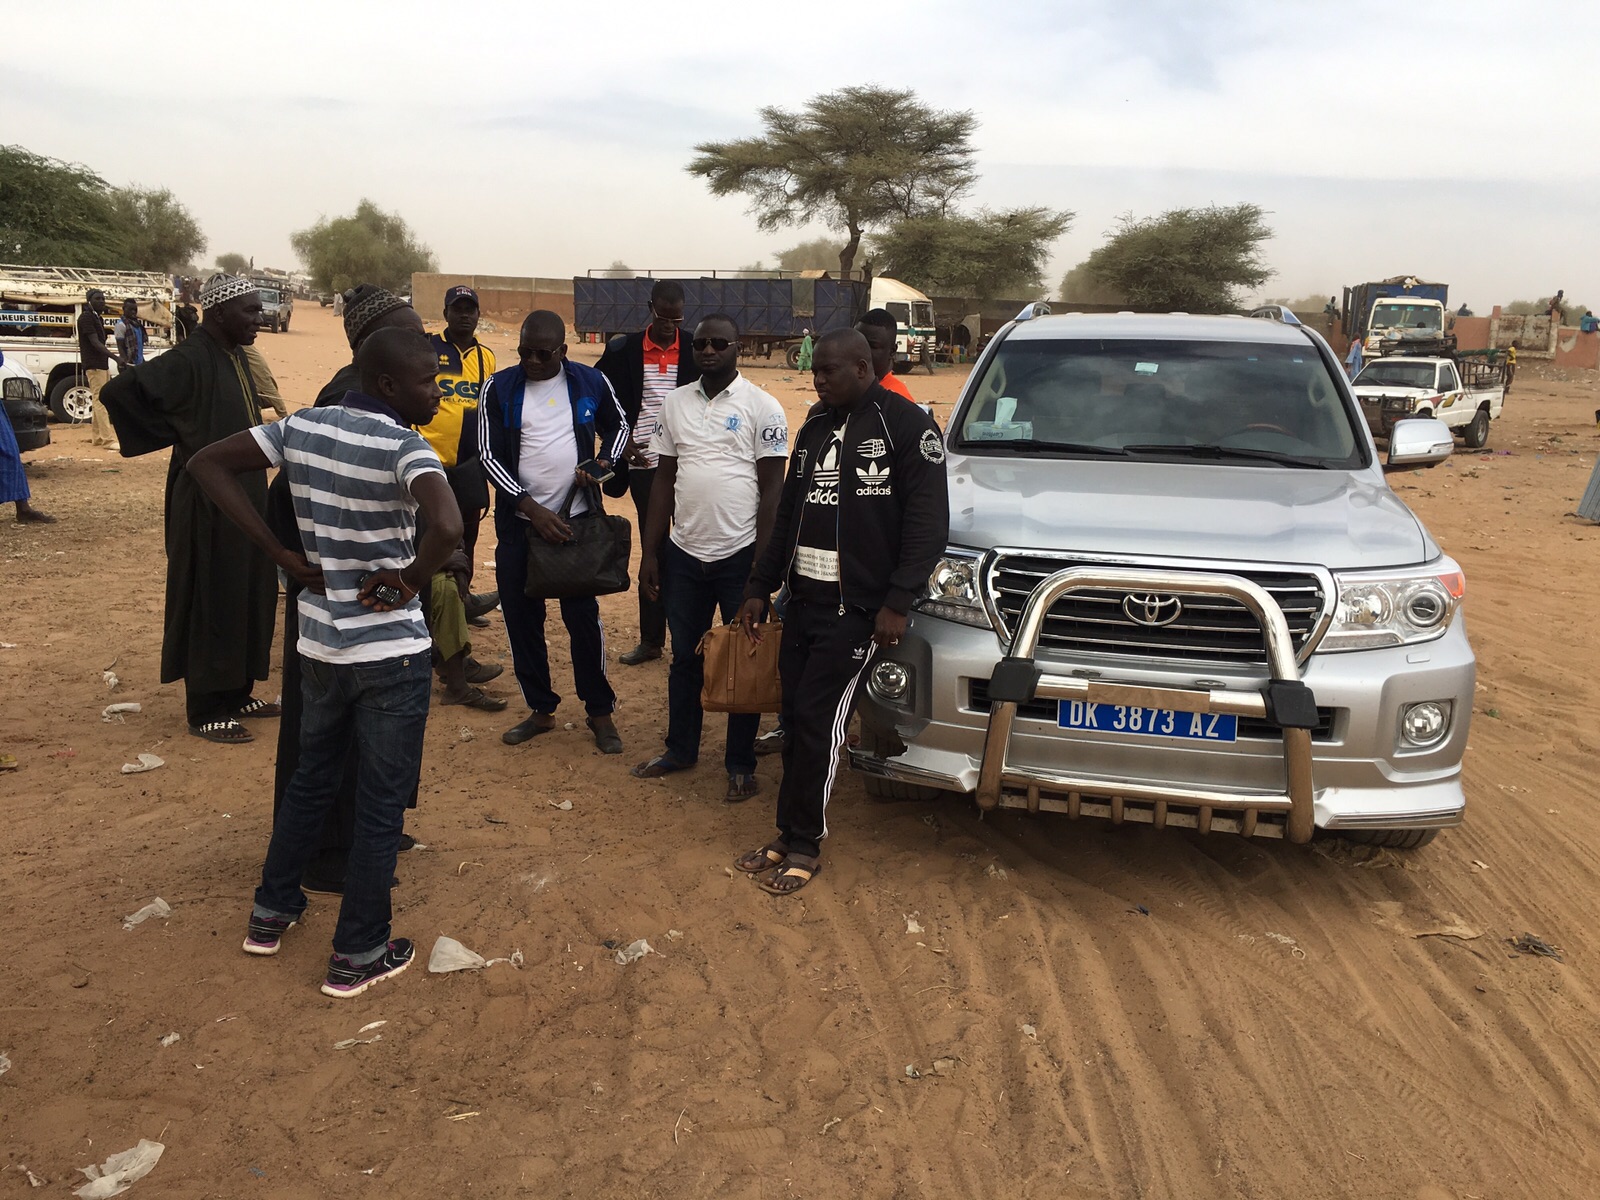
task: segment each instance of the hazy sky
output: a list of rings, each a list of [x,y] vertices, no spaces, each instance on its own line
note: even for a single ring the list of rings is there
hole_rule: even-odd
[[[262,265],[294,266],[288,233],[367,197],[403,215],[449,271],[562,276],[622,260],[636,267],[696,269],[746,265],[821,229],[761,234],[738,198],[716,199],[682,169],[696,142],[755,133],[760,105],[797,106],[814,93],[858,82],[913,88],[931,105],[973,110],[981,180],[969,202],[997,207],[1042,203],[1078,213],[1055,247],[1049,285],[1096,247],[1123,211],[1145,216],[1173,206],[1252,201],[1271,211],[1267,295],[1296,295],[1404,272],[1444,280],[1474,308],[1553,291],[1600,306],[1600,156],[1589,86],[1600,51],[1600,5],[1584,2],[1343,3],[1129,0],[994,3],[726,5],[357,2],[33,4],[2,0],[0,139],[89,165],[113,182],[169,187],[193,210],[210,242],[206,257],[238,250]]]

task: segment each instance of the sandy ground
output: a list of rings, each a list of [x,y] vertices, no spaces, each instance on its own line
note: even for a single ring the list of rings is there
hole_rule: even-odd
[[[0,1000],[0,1196],[31,1194],[22,1164],[60,1195],[81,1168],[151,1137],[168,1149],[133,1196],[1116,1197],[1591,1197],[1600,1193],[1599,814],[1592,804],[1600,648],[1592,631],[1600,531],[1569,517],[1599,448],[1594,378],[1564,380],[1527,365],[1491,447],[1399,485],[1470,578],[1468,608],[1482,679],[1467,772],[1470,820],[1417,854],[1370,853],[1335,840],[1302,847],[1005,814],[981,822],[966,802],[873,806],[847,774],[834,802],[826,873],[796,899],[772,899],[726,869],[732,855],[767,838],[776,764],[763,760],[765,797],[738,808],[721,805],[720,736],[709,739],[699,773],[646,784],[626,774],[663,736],[665,663],[615,669],[626,757],[599,757],[570,698],[561,713],[579,726],[512,749],[497,734],[518,717],[435,708],[414,832],[428,848],[401,857],[395,930],[420,944],[415,968],[353,1003],[318,996],[336,906],[319,898],[276,960],[239,953],[250,890],[268,837],[273,737],[230,749],[186,736],[180,686],[159,686],[162,459],[113,461],[72,428],[28,460],[39,504],[63,519],[47,529],[0,525],[0,746],[22,762],[0,778],[4,807]],[[345,357],[332,312],[302,305],[291,333],[260,339],[290,397],[305,403]],[[523,968],[430,976],[423,960],[441,933],[492,957],[523,951]],[[614,654],[634,642],[633,600],[603,601]],[[805,380],[759,366],[750,373],[798,413]],[[1563,948],[1564,962],[1511,954],[1504,940],[1528,930]],[[641,938],[660,951],[626,967],[603,944]],[[160,895],[173,914],[124,931],[120,919]],[[144,712],[113,725],[99,719],[109,701],[141,701]],[[958,378],[911,379],[922,396],[952,398]],[[118,774],[141,751],[167,760],[151,775]],[[498,617],[479,654],[506,656]],[[373,1021],[382,1040],[334,1049]],[[558,638],[556,678],[571,680]]]

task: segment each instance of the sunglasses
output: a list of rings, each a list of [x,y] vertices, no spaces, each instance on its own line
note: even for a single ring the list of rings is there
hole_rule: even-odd
[[[560,349],[548,349],[524,347],[518,346],[519,357],[536,359],[540,364],[547,364],[561,353]]]
[[[703,352],[709,348],[719,353],[728,349],[733,343],[732,339],[717,337],[699,337],[693,339],[691,343],[693,349],[697,352]]]

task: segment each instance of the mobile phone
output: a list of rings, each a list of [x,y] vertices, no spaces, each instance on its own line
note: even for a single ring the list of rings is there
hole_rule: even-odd
[[[602,464],[597,460],[592,458],[578,464],[578,469],[587,473],[598,483],[605,483],[614,477],[613,469]]]
[[[380,583],[373,589],[372,598],[383,604],[393,607],[399,606],[403,599],[403,591],[389,584]],[[362,578],[363,587],[370,576],[370,574]]]

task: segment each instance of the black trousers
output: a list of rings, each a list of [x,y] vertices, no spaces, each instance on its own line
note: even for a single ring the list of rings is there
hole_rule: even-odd
[[[835,781],[858,686],[878,647],[871,641],[876,615],[849,608],[841,615],[837,605],[818,605],[791,598],[785,613],[779,665],[783,693],[781,719],[787,737],[782,756],[783,774],[777,801],[777,825],[780,840],[796,855],[818,856],[822,839],[827,836],[826,807]]]
[[[247,681],[243,687],[214,692],[202,692],[186,686],[186,706],[189,725],[196,726],[230,717],[252,699],[253,681]]]
[[[636,588],[638,599],[640,642],[660,649],[666,641],[667,623],[665,606],[663,600],[647,598],[642,588]],[[642,542],[647,520],[650,493],[656,476],[656,469],[631,468],[629,472],[629,486],[638,519],[636,538]]]

